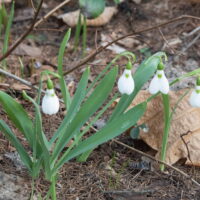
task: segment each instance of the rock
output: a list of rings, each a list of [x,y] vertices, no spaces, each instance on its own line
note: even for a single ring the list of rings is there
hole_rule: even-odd
[[[29,194],[27,185],[24,183],[23,179],[15,175],[9,174],[5,174],[5,173],[0,171],[0,200],[28,200],[29,198]]]

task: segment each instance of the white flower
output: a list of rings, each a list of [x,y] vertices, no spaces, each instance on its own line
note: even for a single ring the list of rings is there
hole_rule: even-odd
[[[193,90],[190,97],[189,102],[191,106],[200,108],[200,86],[198,85],[196,85],[195,90]]]
[[[149,87],[149,91],[151,94],[155,94],[160,91],[161,93],[166,94],[169,92],[169,83],[165,75],[163,70],[157,70],[156,74],[152,80]]]
[[[134,91],[134,87],[135,87],[134,81],[131,74],[131,70],[127,69],[125,69],[121,77],[119,78],[118,83],[118,87],[119,91],[121,94],[125,94],[129,95]]]
[[[55,114],[58,112],[59,108],[59,100],[54,91],[54,89],[48,89],[47,88],[46,93],[42,100],[42,109],[43,113],[50,115]]]

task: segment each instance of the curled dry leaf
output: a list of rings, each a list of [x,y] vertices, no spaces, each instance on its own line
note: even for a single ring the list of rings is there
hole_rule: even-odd
[[[5,3],[11,3],[13,1],[11,0],[0,0],[0,4]]]
[[[175,113],[174,113],[169,134],[166,158],[166,163],[173,164],[182,158],[186,158],[186,164],[191,165],[200,166],[200,109],[191,107],[188,102],[189,97],[190,93],[189,92],[182,100],[178,105]],[[159,95],[150,102],[148,104],[147,110],[144,115],[140,120],[138,124],[142,124],[145,123],[148,127],[150,131],[146,132],[140,131],[140,137],[150,146],[154,149],[158,151],[157,158],[160,158],[160,153],[162,141],[162,137],[164,125],[163,112],[162,97]],[[176,92],[170,92],[170,104],[172,110],[180,97],[184,94],[186,90],[181,90]],[[141,102],[146,100],[150,95],[147,91],[141,91],[132,103],[130,107],[132,107],[137,104]]]
[[[41,52],[40,48],[27,45],[22,43],[23,44],[21,44],[15,49],[14,53],[15,55],[24,56],[36,57],[40,57],[42,53],[42,50]]]
[[[117,9],[116,7],[106,7],[103,13],[98,17],[94,19],[87,19],[87,25],[90,26],[102,26],[106,24],[110,21],[114,14],[116,14],[118,10]],[[59,14],[58,18],[63,20],[65,23],[71,27],[75,27],[77,24],[79,16],[80,10],[75,11],[64,14],[60,15]],[[83,20],[83,15],[82,17],[82,22]]]

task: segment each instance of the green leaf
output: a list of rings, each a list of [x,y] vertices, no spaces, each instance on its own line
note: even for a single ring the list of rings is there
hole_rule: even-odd
[[[84,124],[99,108],[105,101],[109,95],[114,85],[116,78],[118,70],[118,68],[114,67],[101,81],[90,96],[88,98],[81,107],[79,111],[74,118],[67,128],[63,130],[63,132],[60,136],[55,146],[55,148],[53,152],[53,158],[52,156],[53,163],[59,154],[74,135],[76,133],[77,133]]]
[[[82,25],[81,18],[81,13],[79,13],[79,16],[77,25],[76,26],[75,37],[74,41],[75,39],[74,44],[74,50],[76,50],[77,49],[80,38],[81,28],[81,23]]]
[[[74,117],[76,113],[77,113],[80,108],[80,106],[84,98],[85,98],[87,85],[88,84],[88,80],[90,72],[90,70],[91,69],[87,68],[82,76],[82,77],[79,83],[75,94],[70,107],[67,113],[67,114],[62,122],[60,126],[50,141],[50,144],[52,144],[62,132],[65,128],[66,129],[69,123]]]
[[[32,169],[32,162],[28,154],[22,145],[11,130],[3,120],[0,120],[0,129],[12,144],[16,149],[19,154],[22,161],[31,173]]]
[[[63,59],[66,46],[68,41],[70,37],[71,31],[71,29],[69,29],[64,37],[64,38],[62,42],[59,50],[58,59],[58,74],[59,74],[61,78],[59,79],[60,83],[60,86],[64,102],[67,109],[69,109],[71,102],[71,98],[69,93],[68,88],[66,84],[63,72]]]
[[[23,134],[31,146],[32,146],[33,142],[34,134],[33,130],[33,126],[32,122],[28,116],[26,112],[21,105],[17,102],[10,96],[5,93],[6,92],[0,91],[0,103],[2,106],[4,110],[9,117],[10,119],[15,125]]]
[[[11,28],[14,16],[14,11],[15,1],[13,1],[12,4],[11,10],[9,15],[8,22],[7,22],[5,34],[4,39],[3,50],[3,54],[5,54],[8,49],[9,38],[10,36]]]
[[[25,97],[34,105],[35,109],[35,116],[34,133],[34,148],[33,148],[37,155],[39,154],[40,158],[42,155],[44,162],[43,162],[45,169],[45,173],[46,173],[48,177],[50,173],[50,161],[49,148],[49,144],[47,139],[43,132],[42,127],[42,119],[39,105],[30,97],[24,93]],[[37,146],[41,147],[41,150],[37,148],[39,147]],[[39,92],[40,94],[40,91]]]
[[[104,11],[105,7],[105,0],[79,0],[79,4],[81,9],[81,13],[87,18],[91,18],[93,19],[97,17]]]
[[[76,147],[67,155],[61,158],[58,162],[55,168],[55,171],[59,169],[64,163],[77,156],[91,149],[95,148],[99,145],[106,142],[111,139],[119,135],[132,126],[135,125],[144,113],[146,109],[146,102],[145,102],[138,105],[126,112],[126,113],[119,116],[109,123],[99,131],[85,140],[79,143],[77,147]]]
[[[122,96],[113,113],[110,119],[111,120],[120,115],[128,108],[130,104],[136,96],[146,82],[152,77],[156,70],[162,56],[165,56],[165,53],[161,52],[158,52],[149,58],[141,64],[133,76],[135,83],[135,87],[134,92],[130,95],[126,95],[126,94]]]

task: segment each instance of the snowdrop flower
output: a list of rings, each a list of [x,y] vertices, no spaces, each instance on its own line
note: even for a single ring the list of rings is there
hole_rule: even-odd
[[[132,65],[129,61],[128,64],[127,63],[126,68],[123,73],[121,77],[119,78],[118,83],[118,87],[119,91],[121,94],[125,94],[129,95],[134,91],[134,87],[135,87],[134,81],[132,77],[131,71]]]
[[[164,66],[163,63],[160,63],[158,66],[156,74],[153,79],[152,79],[149,87],[149,91],[151,94],[155,94],[160,91],[160,92],[164,94],[168,94],[169,90],[169,83],[166,77],[163,68],[164,70]]]
[[[190,97],[189,102],[191,106],[200,108],[200,78],[198,78],[196,83],[195,90],[193,90]]]
[[[55,93],[52,81],[49,79],[48,78],[47,84],[47,88],[46,93],[42,100],[42,109],[43,113],[50,115],[56,114],[58,112],[59,108],[59,100],[56,94]]]

